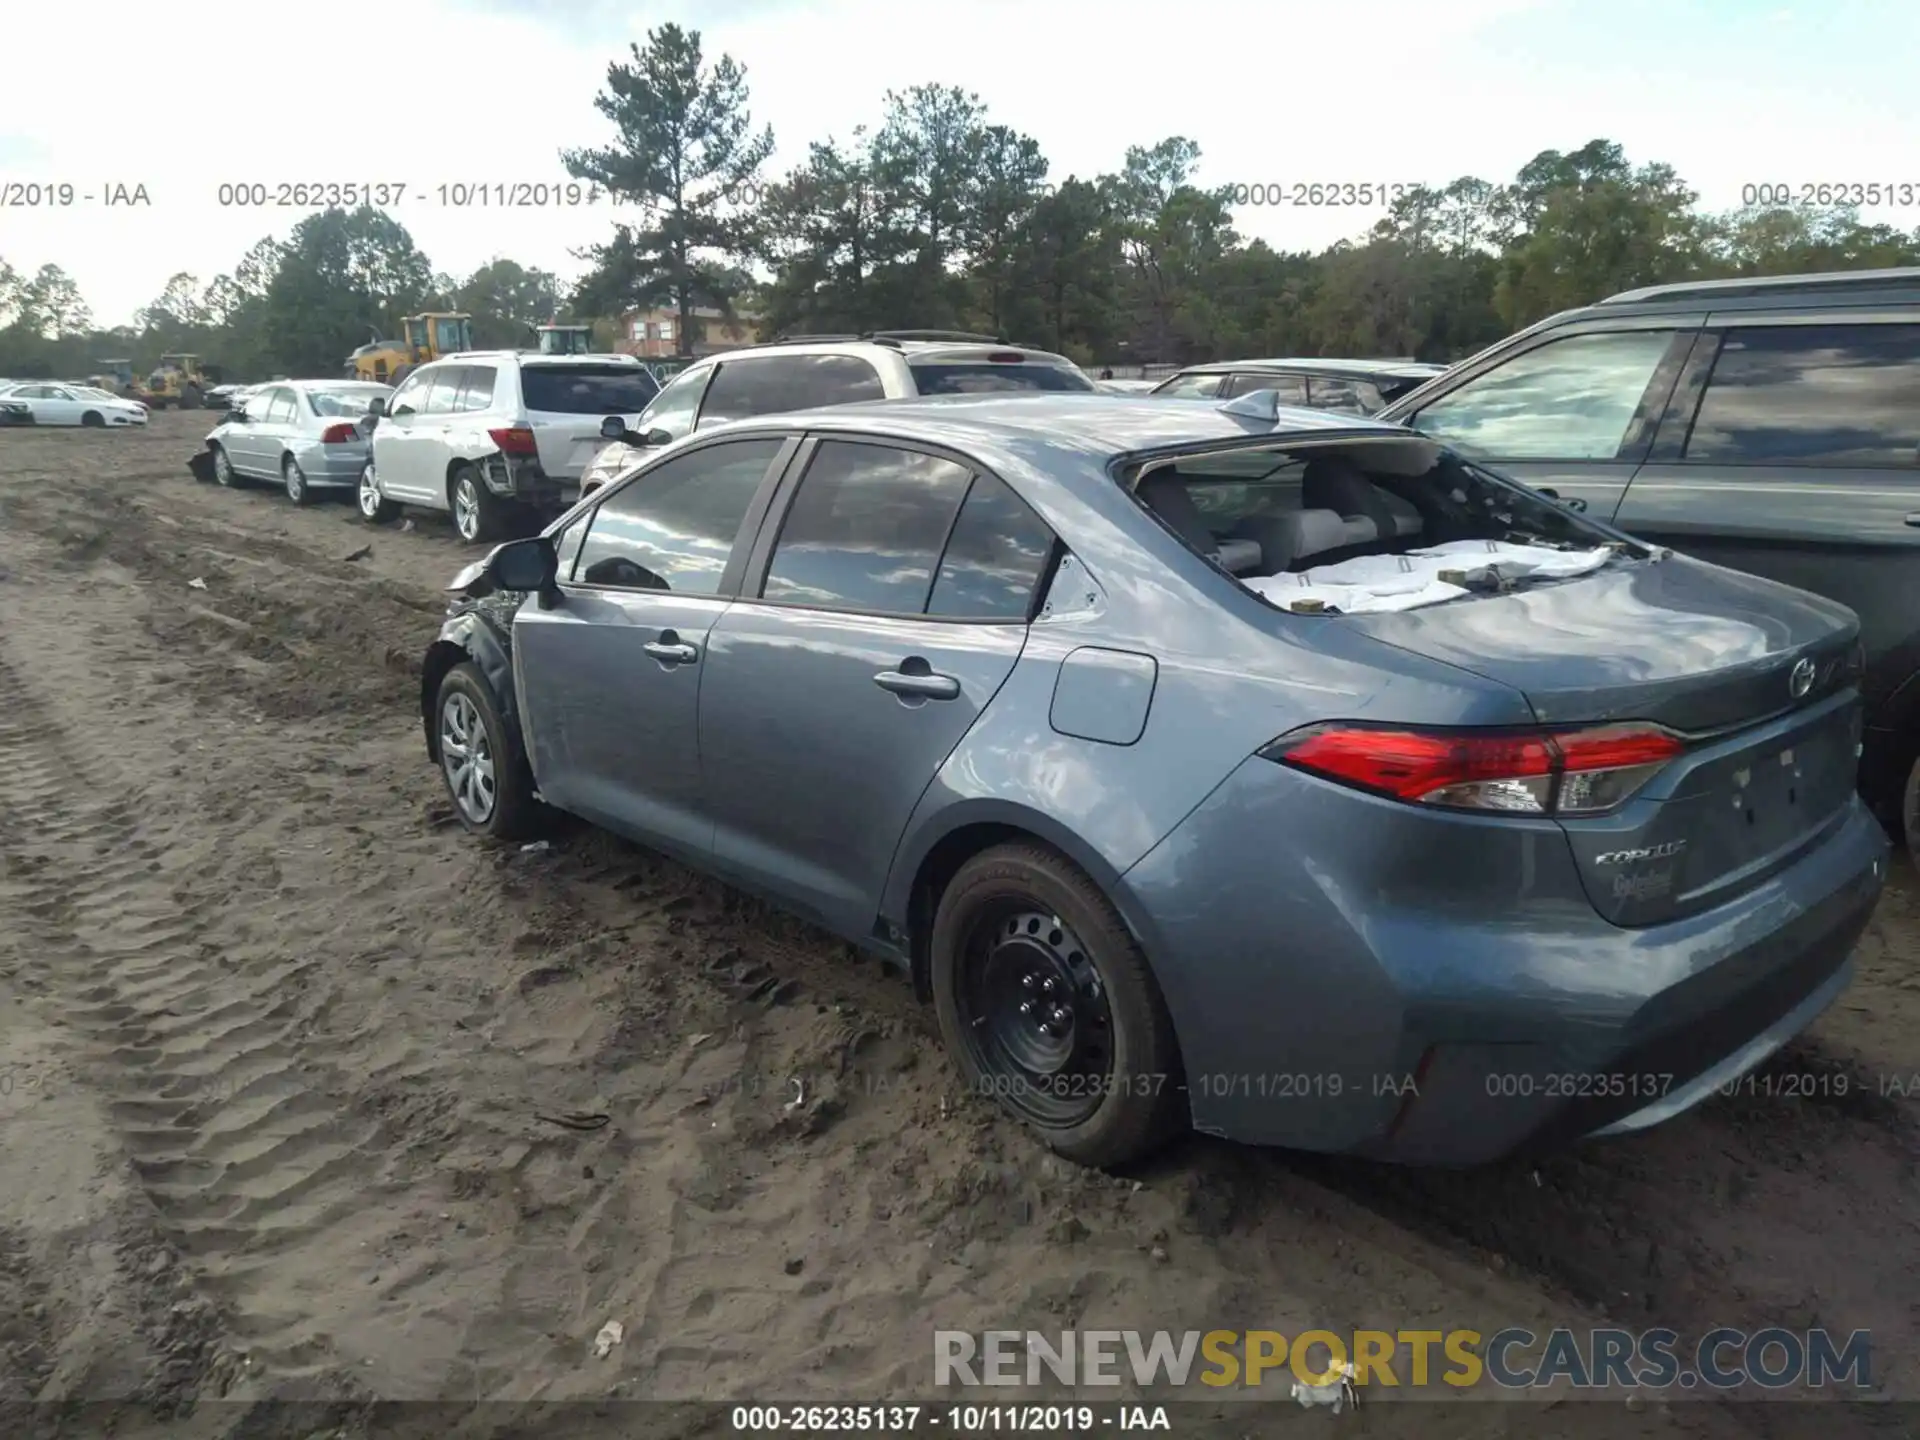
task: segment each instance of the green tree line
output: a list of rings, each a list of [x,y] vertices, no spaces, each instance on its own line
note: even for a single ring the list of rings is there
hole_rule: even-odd
[[[239,375],[334,374],[353,348],[424,308],[469,310],[480,346],[527,345],[535,324],[663,306],[680,314],[679,346],[690,353],[706,315],[753,316],[763,333],[921,327],[981,330],[1066,352],[1086,364],[1150,364],[1275,354],[1460,358],[1543,316],[1630,287],[1696,278],[1920,264],[1920,233],[1864,222],[1854,208],[1751,207],[1712,213],[1669,164],[1633,161],[1608,139],[1540,153],[1504,182],[1472,176],[1393,188],[1385,214],[1365,232],[1317,252],[1284,250],[1238,233],[1234,198],[1267,193],[1266,177],[1203,185],[1200,146],[1179,135],[1128,148],[1114,173],[1055,178],[1038,140],[994,121],[976,93],[933,83],[889,94],[871,125],[815,141],[785,174],[769,173],[774,133],[754,123],[746,70],[730,56],[706,57],[699,32],[665,24],[610,64],[597,97],[602,140],[561,154],[568,172],[627,203],[635,216],[578,251],[588,268],[577,284],[503,258],[462,279],[437,272],[398,220],[372,208],[311,214],[284,240],[265,238],[213,280],[177,274],[129,326],[98,330],[74,282],[55,264],[18,274],[0,257],[0,375],[83,374],[103,355],[129,355],[143,368],[165,351],[191,350]]]

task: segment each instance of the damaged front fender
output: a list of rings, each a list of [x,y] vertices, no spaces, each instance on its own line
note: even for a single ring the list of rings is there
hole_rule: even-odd
[[[439,689],[448,672],[461,663],[472,662],[486,683],[514,746],[525,752],[512,665],[512,615],[525,596],[509,596],[496,595],[458,605],[425,655],[421,675],[421,715],[428,753],[435,762],[439,761],[436,711]]]

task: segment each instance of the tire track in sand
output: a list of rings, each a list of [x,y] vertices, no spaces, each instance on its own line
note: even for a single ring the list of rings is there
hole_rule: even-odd
[[[345,1116],[330,1101],[339,1077],[302,1042],[334,1000],[313,959],[295,953],[242,962],[229,959],[215,938],[219,907],[151,834],[138,803],[142,756],[114,756],[84,728],[64,726],[0,648],[0,898],[20,920],[21,938],[40,961],[19,978],[49,998],[89,1045],[96,1063],[87,1080],[102,1094],[166,1235],[232,1312],[238,1344],[260,1377],[314,1375],[338,1364],[331,1342],[304,1304],[248,1280],[266,1276],[279,1256],[344,1213],[368,1206],[379,1123]],[[137,734],[137,719],[122,712],[113,719],[112,734]]]

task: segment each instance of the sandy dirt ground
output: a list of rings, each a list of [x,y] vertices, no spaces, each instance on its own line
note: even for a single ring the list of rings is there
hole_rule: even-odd
[[[1472,1173],[1411,1172],[1192,1140],[1129,1177],[1082,1173],[1047,1156],[961,1089],[909,987],[829,939],[644,851],[581,826],[539,852],[484,847],[459,830],[422,746],[416,675],[464,551],[441,518],[370,530],[347,500],[296,510],[280,493],[197,486],[184,470],[208,417],[163,413],[146,433],[0,432],[0,1397],[49,1401],[114,1397],[205,1416],[216,1399],[764,1399],[866,1401],[931,1393],[933,1329],[1583,1327],[1870,1328],[1882,1395],[1920,1400],[1920,1237],[1913,1182],[1920,1137],[1920,893],[1904,860],[1861,951],[1859,980],[1807,1039],[1769,1067],[1782,1093],[1728,1097],[1649,1135]],[[1554,1406],[1365,1405],[1355,1417],[1273,1409],[1260,1424],[1423,1436],[1903,1433],[1903,1407],[1615,1398]],[[591,1340],[610,1318],[625,1340],[599,1360]]]

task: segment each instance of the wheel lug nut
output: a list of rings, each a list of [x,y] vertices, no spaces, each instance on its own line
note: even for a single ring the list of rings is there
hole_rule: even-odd
[[[1043,981],[1040,988],[1044,994],[1051,994],[1055,992],[1056,985],[1053,979],[1050,978]]]
[[[1070,1017],[1065,1009],[1060,1007],[1055,1007],[1051,1012],[1049,1018],[1050,1023],[1064,1027]]]
[[[1019,1006],[1019,1014],[1028,1015],[1035,1013],[1035,1006],[1033,1001],[1030,1000],[1021,1002]]]
[[[1023,988],[1030,989],[1035,988],[1038,982],[1038,977],[1033,973],[1029,972],[1023,976],[1022,983]]]

